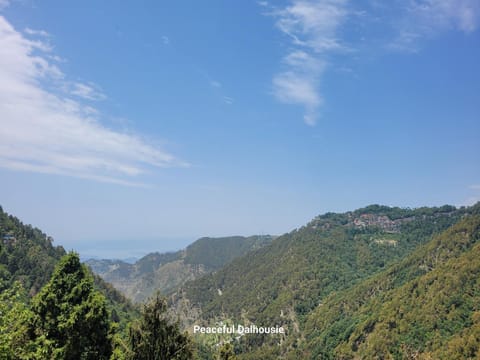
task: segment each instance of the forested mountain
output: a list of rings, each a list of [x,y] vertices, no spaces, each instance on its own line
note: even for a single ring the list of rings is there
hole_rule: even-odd
[[[53,271],[55,265],[66,252],[61,246],[53,246],[53,239],[45,234],[40,230],[29,225],[25,225],[17,218],[4,212],[0,206],[0,289],[8,287],[15,281],[20,281],[31,296],[35,295],[39,290],[49,279]]]
[[[410,254],[421,245],[429,242],[435,236],[475,211],[476,207],[457,209],[451,206],[435,208],[403,209],[374,205],[342,214],[329,213],[318,217],[305,226],[275,239],[271,244],[234,261],[218,271],[187,284],[171,298],[176,312],[182,314],[186,327],[190,324],[217,324],[223,321],[245,324],[254,323],[260,326],[283,325],[287,330],[287,334],[281,338],[267,335],[245,336],[235,342],[236,350],[244,359],[273,358],[290,354],[291,358],[300,358],[309,353],[309,346],[304,347],[307,324],[312,329],[310,318],[332,294],[352,288],[387,269]],[[319,340],[313,334],[309,344]],[[402,283],[399,276],[396,281]]]
[[[375,205],[342,214],[328,213],[317,217],[303,227],[277,238],[263,237],[214,239],[204,238],[177,253],[148,255],[135,264],[140,271],[153,274],[157,269],[180,261],[186,266],[201,266],[211,272],[187,283],[170,296],[170,315],[166,315],[167,303],[157,294],[143,308],[141,317],[121,294],[82,264],[75,253],[67,254],[42,232],[1,211],[0,357],[7,359],[27,358],[144,359],[149,358],[218,359],[322,359],[480,359],[480,204],[466,208],[447,206],[436,208],[402,209]],[[229,326],[233,324],[267,326],[283,326],[285,334],[198,334],[191,336],[181,331],[171,316],[182,319],[183,326],[191,330],[191,325]],[[222,268],[218,259],[230,260]]]
[[[433,239],[387,270],[347,290],[329,295],[311,314],[306,322],[304,332],[305,340],[303,358],[347,359],[351,358],[446,359],[471,359],[480,357],[480,214],[477,207],[477,213],[462,220]]]
[[[238,236],[215,238],[204,237],[189,245],[186,249],[171,253],[152,253],[148,254],[133,264],[129,264],[119,260],[87,260],[86,263],[94,272],[113,285],[133,301],[141,303],[159,289],[164,295],[172,292],[189,280],[194,280],[200,276],[219,269],[225,264],[240,256],[244,255],[248,252],[269,244],[272,240],[271,236],[254,236],[246,237]]]

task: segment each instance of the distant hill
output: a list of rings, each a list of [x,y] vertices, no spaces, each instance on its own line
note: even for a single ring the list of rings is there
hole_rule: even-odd
[[[289,354],[291,359],[302,358],[309,354],[309,349],[318,339],[314,334],[305,348],[305,338],[314,332],[306,333],[307,325],[319,332],[315,325],[311,325],[313,314],[323,308],[327,299],[340,291],[352,289],[366,279],[381,273],[416,251],[418,247],[429,242],[434,237],[473,213],[475,208],[457,208],[450,206],[435,208],[401,209],[375,205],[342,214],[328,213],[317,217],[305,226],[277,238],[269,245],[236,259],[218,271],[188,283],[170,298],[176,314],[181,314],[186,327],[192,324],[214,324],[223,321],[245,324],[254,323],[260,326],[283,325],[287,330],[287,335],[281,338],[269,336],[246,336],[235,341],[235,348],[241,359],[276,359]],[[340,324],[332,329],[334,339],[339,342],[344,335]],[[333,359],[338,358],[325,352],[323,357],[311,357]],[[318,347],[329,349],[328,339]],[[397,275],[396,280],[402,284],[402,277],[408,273]],[[423,274],[422,270],[417,268],[415,275]],[[357,357],[348,355],[345,359]],[[352,294],[354,300],[358,294]]]
[[[134,302],[143,302],[158,289],[165,294],[171,293],[186,282],[217,270],[237,257],[244,255],[250,251],[258,249],[270,243],[274,237],[268,236],[254,236],[246,237],[238,236],[215,238],[206,237],[199,239],[183,250],[170,253],[150,253],[132,264],[119,260],[102,260],[90,259],[85,262],[94,272],[108,282],[112,284]]]

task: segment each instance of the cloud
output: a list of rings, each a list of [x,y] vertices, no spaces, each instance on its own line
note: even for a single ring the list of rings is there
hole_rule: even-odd
[[[170,41],[169,37],[164,35],[161,38],[164,45],[169,45]]]
[[[477,28],[480,14],[480,3],[476,0],[424,0],[414,2],[410,10],[414,19],[420,21],[420,25],[433,31],[448,29],[456,29],[468,33],[472,32]]]
[[[319,1],[299,0],[293,0],[291,5],[281,9],[273,8],[266,14],[274,17],[276,21],[275,26],[290,39],[291,50],[284,56],[282,63],[284,69],[272,77],[273,93],[278,100],[285,103],[302,105],[305,109],[304,120],[306,124],[313,126],[317,121],[319,109],[323,102],[319,90],[321,77],[325,70],[327,62],[326,57],[333,52],[343,51],[348,48],[338,38],[337,34],[347,15],[346,0],[323,0]],[[268,7],[268,3],[264,2],[261,6]]]
[[[284,58],[284,64],[288,67],[286,71],[276,74],[273,79],[274,94],[280,101],[290,104],[302,104],[305,108],[304,120],[306,124],[311,126],[315,125],[317,116],[317,110],[323,101],[318,91],[318,85],[320,77],[324,70],[325,65],[323,61],[313,57],[304,51],[294,51]]]
[[[53,61],[61,63],[66,62],[66,60],[57,55],[53,55],[49,54],[48,53],[47,58]]]
[[[88,84],[78,83],[74,83],[72,84],[71,85],[70,94],[74,95],[81,98],[89,100],[102,100],[106,99],[106,95],[101,92],[101,91],[96,89],[97,86],[93,84],[87,85]]]
[[[26,38],[23,34],[15,30],[5,18],[0,15],[0,117],[2,125],[0,129],[0,166],[8,169],[65,175],[127,185],[139,185],[137,178],[151,169],[187,165],[168,153],[150,144],[138,135],[115,131],[103,126],[98,118],[98,111],[78,100],[73,100],[60,91],[64,84],[65,76],[57,66],[49,62],[50,48],[43,43]],[[102,96],[91,86],[74,82],[72,90],[79,98],[96,99]]]
[[[410,2],[407,8],[399,9],[404,12],[396,24],[398,36],[389,44],[390,48],[398,50],[417,50],[418,42],[423,39],[433,37],[442,32],[452,30],[460,31],[468,34],[474,31],[478,28],[480,20],[480,2],[477,0],[416,0]]]
[[[30,28],[26,27],[28,28],[25,28],[24,32],[29,35],[36,36],[46,37],[50,37],[50,34],[47,32],[43,30],[34,30]]]
[[[272,12],[277,18],[276,27],[289,36],[290,36],[294,44],[319,52],[330,51],[328,50],[339,49],[343,47],[337,37],[337,31],[339,26],[343,21],[347,13],[345,6],[347,1],[341,0],[324,0],[318,1],[296,0],[291,6]]]
[[[234,100],[233,98],[227,96],[223,96],[223,100],[226,104],[230,105],[233,104]]]
[[[279,8],[266,1],[258,1],[265,15],[275,18],[275,27],[289,38],[288,49],[283,58],[281,70],[272,77],[272,94],[282,103],[301,105],[305,108],[304,121],[309,125],[314,125],[318,119],[321,107],[324,102],[321,92],[321,80],[333,55],[354,53],[360,57],[362,49],[374,54],[380,43],[383,51],[386,43],[388,48],[403,51],[414,52],[418,50],[418,45],[422,39],[431,38],[444,31],[453,30],[461,31],[468,34],[476,30],[480,22],[480,0],[398,0],[387,3],[371,0],[361,5],[345,0],[290,0],[289,5]],[[354,50],[350,44],[355,40],[360,41]],[[347,24],[349,31],[342,31]]]
[[[9,6],[10,2],[9,0],[0,0],[0,10]]]

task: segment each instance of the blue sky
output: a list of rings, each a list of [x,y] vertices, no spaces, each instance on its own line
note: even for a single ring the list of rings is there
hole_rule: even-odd
[[[151,250],[176,250],[202,236],[281,234],[300,226],[321,212],[350,210],[373,203],[409,207],[449,204],[468,205],[480,199],[480,3],[474,0],[349,1],[345,0],[239,1],[162,1],[84,1],[80,2],[0,0],[0,203],[3,209],[44,230],[68,249],[76,249],[82,254],[115,257],[137,256]]]

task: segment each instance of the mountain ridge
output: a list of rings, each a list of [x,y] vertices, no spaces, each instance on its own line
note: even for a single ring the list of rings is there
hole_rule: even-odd
[[[98,275],[113,285],[134,302],[143,302],[157,290],[165,294],[171,293],[186,282],[219,269],[225,264],[240,256],[244,255],[250,251],[257,249],[271,242],[274,237],[269,235],[254,235],[247,237],[240,236],[222,237],[218,238],[204,237],[197,240],[184,249],[174,252],[161,253],[157,252],[149,253],[132,264],[117,260],[98,260],[92,259],[84,262]]]
[[[431,352],[432,358],[443,358],[450,359],[454,357],[439,354],[443,351],[437,343],[443,343],[446,347],[450,337],[470,326],[465,326],[452,330],[452,325],[438,325],[437,321],[453,322],[456,318],[459,322],[465,315],[447,315],[462,306],[467,306],[466,317],[472,317],[472,326],[477,322],[475,312],[480,310],[472,305],[480,303],[478,276],[480,272],[479,254],[480,248],[480,215],[477,213],[460,221],[387,270],[345,291],[329,295],[323,304],[311,313],[305,327],[306,346],[312,357],[330,358],[334,353],[337,358],[348,358],[357,356],[371,357],[373,353],[386,357],[401,354],[406,357],[408,352]],[[414,331],[403,322],[408,318],[411,324],[424,324],[424,330],[411,336]],[[446,301],[456,305],[451,310],[443,305]],[[423,337],[437,337],[436,345]],[[403,349],[396,333],[402,334]],[[436,327],[443,330],[443,335],[434,332]],[[476,297],[476,300],[464,300],[465,297]],[[432,303],[436,304],[433,312],[431,307]],[[438,319],[429,319],[432,315]],[[382,329],[383,335],[378,332]],[[471,282],[476,280],[477,284]]]
[[[218,271],[189,282],[170,298],[175,314],[181,314],[185,328],[189,329],[194,324],[207,326],[224,322],[249,323],[265,326],[281,325],[287,329],[286,337],[279,339],[265,336],[243,337],[236,344],[237,353],[243,354],[241,358],[275,358],[288,352],[289,347],[298,348],[302,338],[305,324],[310,314],[332,293],[353,287],[363,280],[383,271],[409,254],[419,246],[428,242],[435,236],[459,221],[471,212],[471,208],[456,208],[448,205],[434,208],[403,209],[376,205],[340,214],[328,213],[316,217],[304,226],[276,238],[271,244],[236,259]],[[261,349],[269,349],[265,354]],[[249,357],[245,353],[256,354]]]

